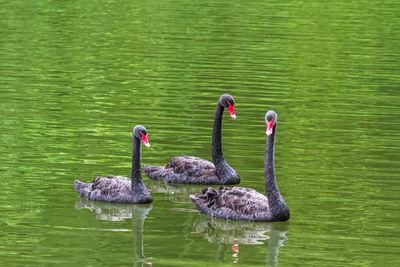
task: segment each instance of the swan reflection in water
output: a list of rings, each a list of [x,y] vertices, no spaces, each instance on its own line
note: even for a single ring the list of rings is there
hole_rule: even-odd
[[[232,262],[237,264],[240,254],[240,245],[258,245],[267,243],[266,252],[266,266],[277,266],[278,264],[279,249],[287,239],[286,234],[289,230],[289,222],[259,223],[254,222],[232,221],[226,221],[203,216],[198,218],[193,224],[193,233],[202,233],[205,239],[209,242],[218,244],[217,256],[217,260],[221,262],[225,262],[225,257],[228,250],[232,250]]]
[[[146,182],[146,186],[152,194],[163,194],[165,200],[171,201],[173,203],[190,203],[192,207],[192,203],[189,197],[190,194],[194,194],[200,190],[205,186],[203,185],[194,185],[190,184],[186,185],[175,184],[171,184],[161,181],[148,180]],[[193,206],[192,211],[198,212]]]
[[[145,257],[143,247],[143,228],[146,217],[152,208],[152,204],[131,205],[125,204],[116,204],[104,202],[89,201],[86,199],[81,198],[76,201],[75,206],[76,209],[88,209],[94,212],[95,216],[97,220],[108,221],[122,221],[131,218],[132,220],[133,244],[135,260],[134,266],[144,266],[144,264],[150,264],[151,257]],[[125,229],[111,229],[113,231],[122,231]],[[110,230],[110,229],[100,229],[103,230]]]
[[[225,257],[228,251],[232,251],[232,259],[233,263],[237,263],[240,255],[240,245],[262,245],[267,244],[266,251],[266,266],[278,266],[279,249],[287,239],[286,234],[289,230],[289,222],[280,222],[266,223],[224,220],[216,219],[201,214],[194,208],[171,208],[174,210],[179,210],[187,213],[185,226],[182,231],[187,233],[184,238],[188,243],[181,256],[186,255],[196,244],[189,236],[194,233],[202,234],[209,243],[218,243],[217,260],[221,262],[226,262]],[[165,199],[177,204],[191,203],[189,195],[198,191],[205,186],[171,184],[149,180],[146,184],[151,193],[165,194]]]

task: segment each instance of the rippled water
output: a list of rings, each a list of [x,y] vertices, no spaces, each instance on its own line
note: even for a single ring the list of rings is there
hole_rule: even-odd
[[[311,266],[377,266],[398,264],[400,229],[399,180],[400,140],[400,57],[399,53],[400,29],[399,4],[395,1],[321,1],[317,2],[241,1],[95,1],[7,1],[0,6],[0,104],[1,124],[0,169],[1,181],[0,208],[0,261],[3,266],[33,265],[139,266],[149,264],[157,266],[192,266],[240,264],[250,266]],[[292,217],[289,223],[252,223],[215,220],[198,213],[188,198],[188,194],[202,190],[199,186],[166,185],[144,179],[155,200],[151,206],[115,205],[85,201],[78,197],[72,186],[74,180],[91,181],[95,176],[111,174],[128,176],[130,172],[131,132],[134,125],[143,123],[148,129],[151,148],[143,148],[142,163],[156,165],[166,164],[172,156],[191,155],[211,159],[211,134],[216,102],[221,93],[230,93],[235,97],[238,120],[224,118],[223,141],[226,159],[242,178],[242,185],[264,192],[263,167],[265,144],[264,112],[274,108],[279,117],[276,150],[276,168],[279,187],[291,211]]]

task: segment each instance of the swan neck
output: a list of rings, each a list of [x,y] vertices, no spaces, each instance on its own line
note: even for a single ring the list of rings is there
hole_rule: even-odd
[[[222,161],[224,161],[224,158],[222,150],[222,122],[224,110],[224,107],[218,101],[216,108],[212,138],[212,158],[215,165],[219,164]]]
[[[270,203],[270,205],[281,199],[282,199],[282,197],[279,191],[276,180],[275,171],[275,144],[276,128],[276,124],[273,129],[273,131],[271,135],[267,137],[266,151],[265,160],[265,183],[267,196]]]
[[[138,183],[142,183],[141,168],[141,140],[134,136],[133,139],[132,161],[131,177],[132,181],[132,186]]]
[[[288,208],[278,188],[276,180],[275,171],[275,161],[274,157],[276,129],[277,125],[275,124],[271,135],[267,137],[266,153],[265,162],[265,181],[266,191],[268,199],[270,218],[271,221],[287,221],[290,217],[290,213]]]

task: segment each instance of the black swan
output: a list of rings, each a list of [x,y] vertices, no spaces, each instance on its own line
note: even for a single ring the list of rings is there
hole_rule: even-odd
[[[196,194],[189,195],[192,201],[201,213],[209,214],[216,218],[222,219],[265,222],[270,221],[287,221],[290,217],[290,212],[283,198],[280,193],[276,182],[274,162],[274,155],[275,139],[277,124],[277,114],[273,111],[268,111],[265,117],[267,128],[267,140],[264,171],[266,191],[268,198],[264,195],[259,193],[253,189],[248,188],[236,187],[229,188],[222,186],[218,192],[212,188],[204,188],[201,195]]]
[[[165,167],[161,166],[148,166],[144,165],[143,169],[145,173],[150,179],[157,180],[162,180],[169,183],[186,184],[229,185],[240,183],[240,178],[233,168],[231,168],[225,160],[222,151],[221,132],[224,109],[227,108],[232,118],[235,119],[234,106],[235,102],[233,97],[228,94],[223,94],[219,99],[216,108],[215,116],[212,139],[212,154],[213,164],[209,161],[196,157],[188,156],[174,157]]]
[[[81,197],[85,197],[91,200],[107,202],[120,203],[134,204],[151,203],[153,200],[150,194],[142,180],[141,171],[141,140],[146,147],[150,147],[148,140],[146,127],[138,125],[133,128],[133,143],[132,160],[131,179],[125,177],[108,175],[107,177],[98,177],[94,179],[92,183],[85,183],[75,180],[74,185],[75,189]]]

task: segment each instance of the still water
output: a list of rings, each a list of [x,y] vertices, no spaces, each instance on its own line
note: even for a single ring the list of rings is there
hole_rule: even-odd
[[[211,1],[21,1],[3,1],[0,8],[0,137],[0,180],[0,262],[2,266],[185,266],[210,266],[239,264],[245,266],[399,266],[400,242],[400,166],[400,52],[400,7],[397,1]],[[111,174],[130,176],[131,132],[135,124],[144,124],[148,130],[151,148],[143,148],[142,164],[165,165],[172,156],[191,155],[211,159],[211,135],[216,101],[223,92],[235,96],[237,119],[224,118],[223,139],[225,158],[243,179],[241,185],[264,192],[263,167],[266,136],[264,118],[265,112],[273,108],[279,115],[276,150],[276,170],[279,187],[291,211],[290,223],[253,223],[216,220],[198,213],[187,196],[201,190],[201,186],[167,185],[143,178],[155,199],[151,205],[124,205],[90,202],[79,198],[73,188],[74,179],[90,182],[95,176]]]

